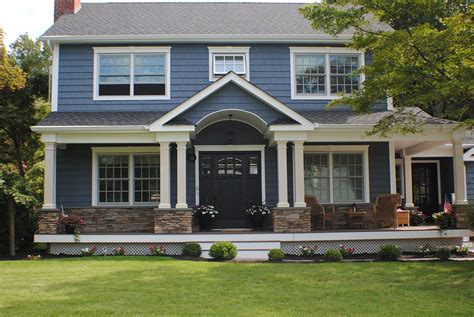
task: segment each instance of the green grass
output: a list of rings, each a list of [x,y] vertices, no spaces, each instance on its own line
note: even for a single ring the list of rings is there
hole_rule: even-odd
[[[231,316],[346,315],[472,316],[474,312],[474,263],[357,263],[289,264],[193,262],[154,257],[94,257],[90,258],[55,259],[36,261],[0,261],[0,316],[137,315],[224,315]]]

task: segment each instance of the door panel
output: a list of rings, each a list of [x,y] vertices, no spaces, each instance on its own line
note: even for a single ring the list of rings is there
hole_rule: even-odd
[[[223,153],[203,152],[200,155],[200,202],[214,205],[219,212],[214,223],[214,228],[243,228],[249,226],[245,210],[253,204],[261,202],[261,174],[260,153],[256,152],[227,152]]]
[[[415,206],[419,207],[419,210],[424,212],[428,216],[435,212],[439,212],[438,177],[437,163],[413,163],[412,167],[413,195],[413,199]]]

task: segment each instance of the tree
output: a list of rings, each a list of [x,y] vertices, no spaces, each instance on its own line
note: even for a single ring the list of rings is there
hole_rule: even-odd
[[[305,5],[300,11],[311,23],[315,29],[320,29],[336,37],[348,29],[353,31],[352,39],[348,45],[356,50],[369,51],[372,55],[372,64],[362,67],[357,73],[364,73],[366,78],[361,88],[352,95],[346,95],[330,103],[329,107],[345,104],[362,113],[370,112],[375,103],[389,96],[393,98],[394,112],[379,122],[371,132],[387,136],[392,132],[407,133],[420,131],[424,111],[438,118],[460,121],[470,128],[474,125],[474,24],[473,6],[466,0],[416,0],[412,1],[396,0],[392,1],[380,0],[327,0],[320,4]],[[423,111],[412,111],[418,107]]]
[[[31,209],[29,215],[33,215],[33,209],[41,203],[42,164],[43,149],[38,136],[31,131],[30,126],[35,125],[47,112],[47,103],[48,93],[47,89],[48,81],[49,49],[38,41],[31,40],[28,36],[24,35],[19,37],[12,46],[12,50],[8,55],[2,41],[2,63],[0,69],[0,77],[3,83],[0,87],[0,141],[2,152],[0,160],[0,194],[4,196],[7,203],[9,226],[9,253],[14,256],[15,250],[14,235],[15,223],[15,209],[20,206],[25,206]]]

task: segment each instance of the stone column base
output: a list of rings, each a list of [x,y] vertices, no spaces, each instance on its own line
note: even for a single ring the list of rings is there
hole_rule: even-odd
[[[273,227],[273,232],[284,233],[296,233],[311,232],[311,223],[310,208],[306,207],[290,207],[288,208],[274,208],[272,213]]]
[[[173,233],[177,234],[184,233],[192,233],[192,208],[187,208],[185,209],[155,209],[155,220],[154,233]]]
[[[470,205],[455,205],[454,207],[454,211],[456,222],[457,229],[458,228],[463,228],[461,229],[469,228],[468,213],[471,208],[474,208],[474,206]]]
[[[38,233],[41,234],[54,234],[58,233],[59,216],[60,212],[58,209],[39,209],[38,211],[37,209],[38,217]]]

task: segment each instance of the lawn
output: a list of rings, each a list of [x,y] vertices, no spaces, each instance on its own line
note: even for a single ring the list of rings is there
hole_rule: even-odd
[[[95,257],[87,258],[53,259],[37,261],[0,261],[0,316],[119,315],[225,315],[229,316],[346,315],[389,315],[474,316],[474,263],[381,263],[292,264],[195,262],[153,257]]]

